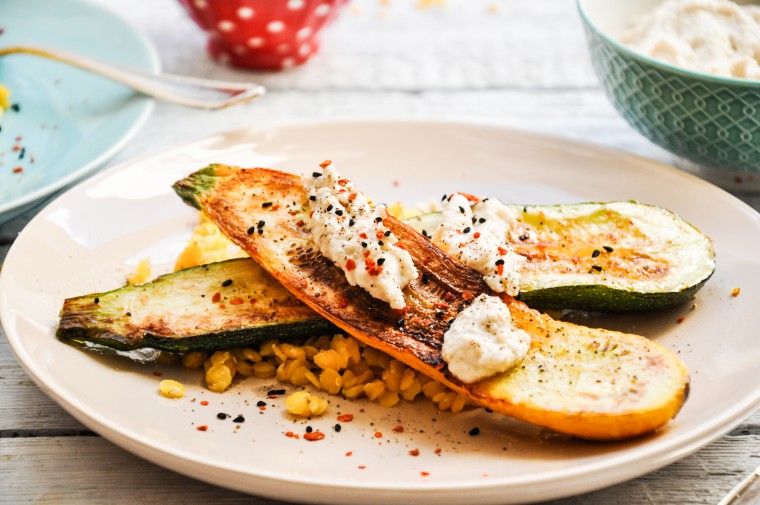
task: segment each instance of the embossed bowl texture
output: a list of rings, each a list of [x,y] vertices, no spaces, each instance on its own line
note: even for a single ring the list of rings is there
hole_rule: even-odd
[[[637,17],[654,9],[662,0],[577,0],[578,8],[584,24],[593,67],[609,99],[620,114],[637,130],[656,144],[681,157],[706,168],[712,180],[720,185],[734,189],[744,181],[745,186],[760,185],[760,81],[714,76],[680,68],[658,61],[627,48],[619,40],[626,27]]]

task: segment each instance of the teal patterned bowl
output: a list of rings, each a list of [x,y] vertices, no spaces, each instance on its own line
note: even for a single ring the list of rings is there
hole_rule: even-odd
[[[635,18],[654,9],[662,0],[578,0],[578,7],[584,23],[594,69],[614,107],[637,130],[656,144],[696,165],[686,163],[685,167],[729,189],[760,190],[760,81],[721,77],[678,68],[637,53],[617,41],[627,25]]]

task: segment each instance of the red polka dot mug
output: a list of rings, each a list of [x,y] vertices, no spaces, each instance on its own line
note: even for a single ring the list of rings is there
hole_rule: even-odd
[[[318,32],[335,18],[339,9],[347,0],[179,0],[193,19],[209,35],[207,48],[211,57],[217,61],[237,67],[255,69],[284,69],[306,62],[318,49]]]

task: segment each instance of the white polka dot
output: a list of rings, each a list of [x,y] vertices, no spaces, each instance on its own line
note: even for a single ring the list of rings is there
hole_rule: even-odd
[[[196,8],[201,9],[205,9],[208,5],[206,0],[194,0],[194,2],[193,3]]]
[[[245,46],[241,45],[236,45],[233,47],[233,51],[238,55],[241,55],[246,53],[247,52],[247,48]]]
[[[261,37],[252,37],[247,40],[247,45],[252,48],[258,48],[263,46],[264,44],[264,39]]]
[[[272,21],[267,24],[267,30],[271,33],[277,33],[282,32],[285,26],[283,22],[281,21]]]
[[[285,54],[289,52],[291,48],[289,44],[279,44],[276,49],[279,54]]]
[[[237,10],[237,14],[240,19],[242,19],[246,20],[252,18],[254,15],[254,10],[250,7],[241,7]]]
[[[298,40],[302,40],[307,38],[312,34],[312,30],[310,27],[306,27],[299,30],[296,34],[296,36]]]
[[[223,32],[228,33],[234,30],[235,26],[236,25],[232,22],[228,20],[222,20],[218,22],[217,26],[220,32]]]
[[[281,64],[283,69],[284,68],[289,68],[294,66],[296,61],[292,58],[284,58]]]
[[[314,11],[315,15],[320,16],[325,16],[329,12],[330,8],[331,7],[327,4],[322,3]]]
[[[289,0],[287,4],[287,8],[291,10],[299,10],[303,8],[305,3],[304,0]]]
[[[299,55],[304,56],[308,56],[311,52],[311,48],[310,44],[306,43],[301,45],[298,50]]]

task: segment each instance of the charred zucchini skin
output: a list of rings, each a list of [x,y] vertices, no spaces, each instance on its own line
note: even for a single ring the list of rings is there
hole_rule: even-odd
[[[176,352],[212,350],[253,345],[269,339],[289,339],[337,332],[333,325],[299,302],[250,258],[244,258],[195,267],[159,277],[153,281],[142,285],[127,286],[107,292],[90,294],[65,300],[56,334],[58,338],[65,341],[97,343],[118,350],[148,348]]]
[[[667,309],[687,302],[700,290],[715,271],[715,255],[712,240],[671,211],[639,202],[629,201],[551,205],[507,205],[518,215],[519,225],[524,227],[526,240],[513,242],[516,251],[528,259],[517,298],[534,309],[568,309],[607,312],[635,312]],[[426,236],[432,235],[440,220],[440,213],[429,213],[405,221]],[[606,258],[615,270],[604,268],[604,273],[592,272]],[[671,256],[669,251],[677,248],[682,252],[690,248],[687,260],[681,259],[678,254]],[[698,269],[680,268],[679,262],[701,265]],[[635,235],[635,245],[625,242]],[[651,285],[641,281],[651,275]],[[659,226],[644,222],[649,219],[657,222]],[[611,252],[605,251],[604,246],[611,247]],[[638,219],[639,225],[631,224]]]

